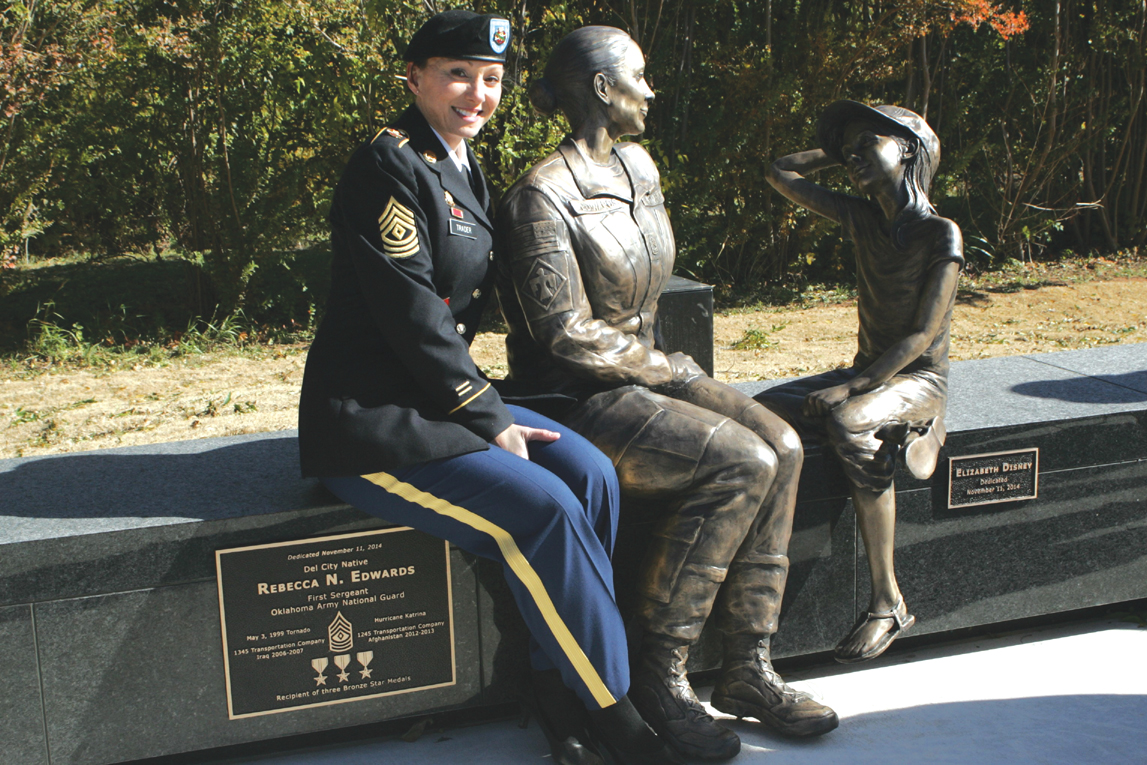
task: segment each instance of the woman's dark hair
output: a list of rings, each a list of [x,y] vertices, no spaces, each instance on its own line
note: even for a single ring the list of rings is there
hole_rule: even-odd
[[[529,89],[530,102],[539,113],[548,116],[561,109],[573,125],[584,120],[596,103],[593,85],[596,74],[603,73],[610,84],[615,83],[620,73],[619,68],[633,39],[621,29],[605,26],[586,26],[573,31],[561,40],[550,55],[543,77],[532,82]]]

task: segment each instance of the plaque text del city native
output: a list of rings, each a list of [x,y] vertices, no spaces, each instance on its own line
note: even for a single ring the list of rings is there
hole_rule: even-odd
[[[406,527],[216,551],[216,559],[229,717],[233,719],[453,685],[456,679],[448,543]]]

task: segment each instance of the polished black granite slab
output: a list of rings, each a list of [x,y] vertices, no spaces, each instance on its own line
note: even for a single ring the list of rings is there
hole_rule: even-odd
[[[657,321],[662,348],[667,352],[681,352],[691,356],[709,375],[713,375],[714,363],[713,332],[713,290],[712,286],[672,275],[660,297]]]
[[[1077,351],[954,362],[950,372],[948,409],[946,420],[949,432],[1032,424],[1142,410],[1147,407],[1147,369],[1147,347],[1146,343]],[[752,395],[786,381],[773,380],[738,384],[734,386]]]
[[[917,635],[1133,600],[1147,595],[1147,460],[1070,469],[1042,474],[1039,499],[948,509],[927,489],[898,493],[896,564],[904,597],[918,620]],[[862,606],[868,595],[867,567],[858,556],[858,600]]]
[[[1147,348],[1147,344],[1070,352],[959,362],[952,367],[947,423],[949,436],[932,479],[920,482],[901,470],[897,475],[896,572],[908,606],[918,619],[914,634],[927,634],[1147,597]],[[948,458],[1034,448],[1039,448],[1039,497],[1032,499],[948,509]],[[815,446],[808,449],[797,513],[799,518],[810,498],[848,495],[831,457]],[[857,542],[855,562],[855,615],[865,611],[871,587],[862,541]],[[783,381],[737,385],[752,394]],[[784,621],[778,640],[792,627]]]
[[[49,762],[44,731],[44,720],[39,678],[39,664],[36,649],[31,605],[0,608],[0,652],[5,664],[4,690],[0,697],[0,759],[7,765],[45,765]]]
[[[87,596],[215,578],[214,550],[382,527],[387,525],[340,502],[317,482],[300,479],[297,470],[297,440],[292,432],[181,442],[25,459],[0,461],[0,496],[11,499],[0,510],[0,605]]]
[[[453,576],[457,682],[454,686],[233,720],[228,719],[216,588],[214,582],[176,585],[110,595],[56,601],[36,606],[45,714],[53,764],[98,765],[358,725],[465,704],[481,693],[478,628],[474,573],[456,550],[450,562]]]
[[[481,705],[521,698],[526,637],[497,567],[453,551],[459,684],[451,688],[232,721],[227,719],[215,583],[214,550],[375,528],[385,524],[339,502],[316,483],[298,478],[295,433],[285,432],[0,462],[0,637],[19,659],[20,681],[0,704],[0,733],[16,763],[51,763],[112,762],[355,725],[453,706]],[[901,584],[922,634],[1147,597],[1147,361],[1147,345],[956,363],[953,368],[948,437],[936,475],[923,483],[899,474],[897,560]],[[792,567],[774,652],[779,658],[830,650],[867,602],[868,574],[846,483],[831,456],[809,444],[790,552]],[[948,510],[946,459],[1035,446],[1040,448],[1040,493],[1037,499]],[[691,658],[691,670],[713,668],[719,660],[719,641],[709,632]],[[617,560],[620,601],[640,559],[639,547]],[[632,519],[629,544],[641,545],[641,518]],[[770,383],[740,385],[752,392]]]
[[[794,519],[793,534],[789,547],[790,571],[782,605],[781,625],[772,642],[773,656],[777,658],[803,655],[831,650],[843,632],[851,625],[857,573],[854,565],[859,545],[851,501],[838,497],[813,501],[801,501]]]

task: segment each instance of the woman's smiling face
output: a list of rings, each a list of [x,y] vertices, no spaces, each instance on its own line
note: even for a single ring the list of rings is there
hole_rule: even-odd
[[[841,148],[845,168],[854,185],[863,193],[872,194],[881,186],[890,185],[897,189],[905,180],[904,150],[895,138],[887,134],[887,130],[882,130],[867,122],[854,122],[847,125],[843,133],[843,144]]]
[[[462,140],[474,138],[490,118],[500,102],[504,68],[502,64],[483,61],[433,57],[427,60],[425,67],[419,67],[412,63],[407,68],[407,84],[416,97],[416,104],[429,123],[455,150]]]

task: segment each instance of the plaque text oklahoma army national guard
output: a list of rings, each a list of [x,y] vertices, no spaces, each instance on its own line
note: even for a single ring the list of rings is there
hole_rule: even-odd
[[[439,687],[456,683],[448,544],[407,527],[216,551],[216,561],[229,717],[235,719]]]

